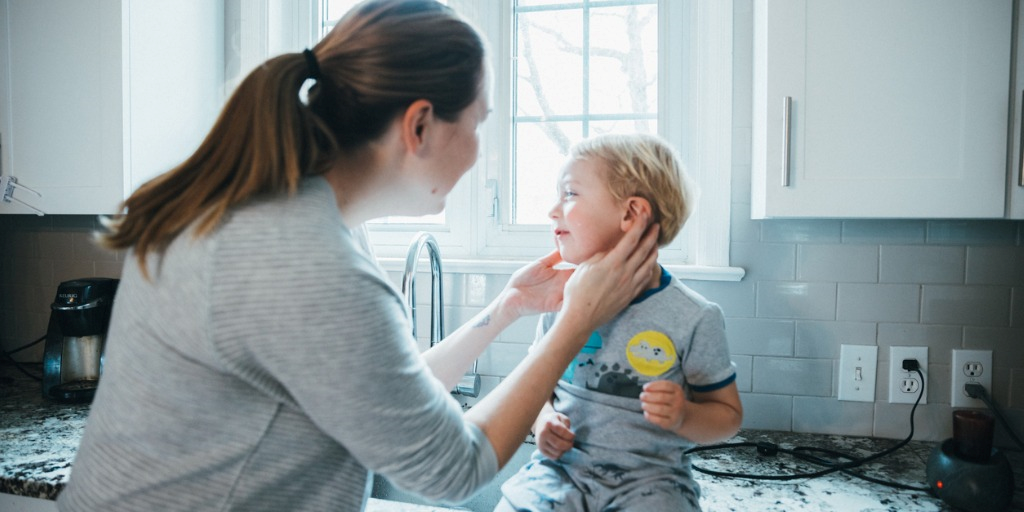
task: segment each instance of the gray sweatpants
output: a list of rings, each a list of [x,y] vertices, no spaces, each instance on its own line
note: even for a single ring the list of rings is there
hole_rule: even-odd
[[[565,512],[669,511],[676,512],[700,511],[698,488],[687,470],[648,464],[623,465],[621,459],[615,463],[599,462],[575,448],[555,462],[536,452],[525,466],[502,485],[503,496],[494,512],[554,511]]]

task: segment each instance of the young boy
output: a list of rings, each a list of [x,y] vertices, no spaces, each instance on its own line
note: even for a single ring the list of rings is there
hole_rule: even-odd
[[[552,397],[533,424],[538,446],[531,460],[502,486],[503,496],[495,511],[676,511],[699,510],[699,487],[692,478],[686,448],[728,439],[737,432],[743,415],[724,332],[724,320],[721,309],[681,283],[659,265],[653,270],[649,288],[615,319],[599,328],[563,375]],[[564,261],[578,264],[596,253],[609,250],[645,211],[660,227],[659,246],[669,244],[681,229],[693,206],[686,178],[671,149],[662,140],[648,135],[600,136],[575,145],[558,181],[559,199],[548,215],[553,220],[555,241]],[[547,314],[539,321],[538,339],[553,322],[556,314]]]

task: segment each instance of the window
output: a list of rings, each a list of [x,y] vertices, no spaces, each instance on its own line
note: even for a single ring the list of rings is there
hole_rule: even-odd
[[[691,278],[740,279],[743,270],[728,268],[729,213],[732,140],[731,101],[732,2],[698,2],[694,0],[450,0],[445,2],[476,25],[487,38],[493,82],[493,113],[484,127],[480,161],[451,194],[445,214],[423,218],[389,218],[369,226],[378,256],[400,258],[416,231],[427,230],[437,236],[447,260],[475,260],[475,270],[496,261],[517,260],[504,268],[516,268],[522,261],[536,258],[553,248],[547,214],[555,199],[555,180],[571,143],[599,133],[654,132],[671,142],[699,188],[699,206],[676,241],[661,251],[661,259],[677,273]],[[324,34],[356,0],[321,0],[320,17]]]

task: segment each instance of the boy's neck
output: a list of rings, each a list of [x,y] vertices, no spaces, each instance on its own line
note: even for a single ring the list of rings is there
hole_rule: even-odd
[[[661,274],[662,272],[660,264],[656,261],[653,263],[654,269],[653,267],[652,275],[646,286],[641,293],[641,294],[649,290],[657,288],[661,285]]]

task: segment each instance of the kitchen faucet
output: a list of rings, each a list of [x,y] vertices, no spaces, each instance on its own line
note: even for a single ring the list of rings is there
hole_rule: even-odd
[[[417,320],[415,294],[415,281],[416,269],[422,249],[426,247],[430,263],[432,291],[431,296],[431,319],[430,348],[440,342],[444,338],[443,317],[443,288],[440,250],[435,238],[431,234],[424,232],[418,232],[414,238],[408,250],[402,282],[402,291],[411,315],[412,333],[415,339],[417,331]],[[461,395],[469,397],[478,397],[480,390],[480,377],[477,371],[477,361],[474,361],[472,371],[465,374],[452,392]]]

